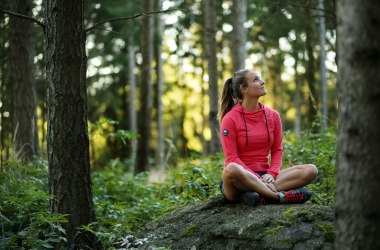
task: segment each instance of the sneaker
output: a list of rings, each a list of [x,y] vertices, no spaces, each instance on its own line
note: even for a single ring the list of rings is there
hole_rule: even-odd
[[[262,205],[266,205],[268,203],[268,199],[263,196],[259,195],[260,197],[259,204]]]
[[[308,190],[304,188],[300,188],[298,189],[291,190],[284,192],[280,192],[280,203],[283,204],[302,204],[309,200],[310,199],[312,194],[311,191]]]
[[[256,192],[246,192],[242,194],[241,197],[242,202],[247,205],[256,206],[259,204],[262,199],[262,197]]]

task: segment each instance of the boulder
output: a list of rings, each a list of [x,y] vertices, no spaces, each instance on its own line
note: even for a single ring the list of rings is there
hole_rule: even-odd
[[[328,207],[309,204],[297,205],[262,205],[254,207],[242,204],[227,204],[222,197],[216,197],[207,201],[184,206],[168,213],[159,219],[146,225],[139,238],[145,238],[144,243],[139,249],[213,249],[250,249],[333,249],[334,234],[332,209]]]

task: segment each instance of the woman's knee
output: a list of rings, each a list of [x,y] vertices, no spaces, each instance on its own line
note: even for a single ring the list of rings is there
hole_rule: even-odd
[[[313,164],[307,164],[306,167],[306,171],[308,179],[310,179],[310,181],[314,180],[318,175],[318,171],[317,167]]]
[[[223,179],[224,181],[229,180],[236,178],[237,178],[243,173],[244,169],[239,165],[235,163],[230,163],[224,168],[223,175]]]

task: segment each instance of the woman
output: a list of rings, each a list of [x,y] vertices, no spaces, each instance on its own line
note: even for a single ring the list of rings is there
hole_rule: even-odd
[[[311,192],[301,187],[308,184],[316,178],[318,174],[316,166],[309,164],[293,166],[284,170],[280,170],[283,152],[282,143],[282,128],[280,116],[276,111],[259,102],[260,97],[266,95],[265,83],[257,72],[244,69],[236,72],[233,77],[226,81],[223,88],[219,113],[219,118],[221,122],[221,138],[224,154],[226,158],[221,183],[221,189],[226,199],[230,201],[242,201],[253,205],[269,203],[304,203],[310,198]],[[268,161],[268,155],[270,151],[270,165]]]

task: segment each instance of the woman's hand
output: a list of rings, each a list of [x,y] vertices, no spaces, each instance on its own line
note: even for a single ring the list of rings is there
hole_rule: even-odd
[[[274,192],[276,193],[277,191],[274,185],[274,180],[273,176],[269,174],[266,174],[262,176],[261,179],[265,185],[269,188]]]
[[[272,183],[272,184],[274,183],[274,179],[272,175],[268,174],[266,174],[261,177],[261,178],[263,182],[268,183]]]
[[[277,191],[273,183],[270,183],[264,182],[266,186],[274,192],[277,193]]]

